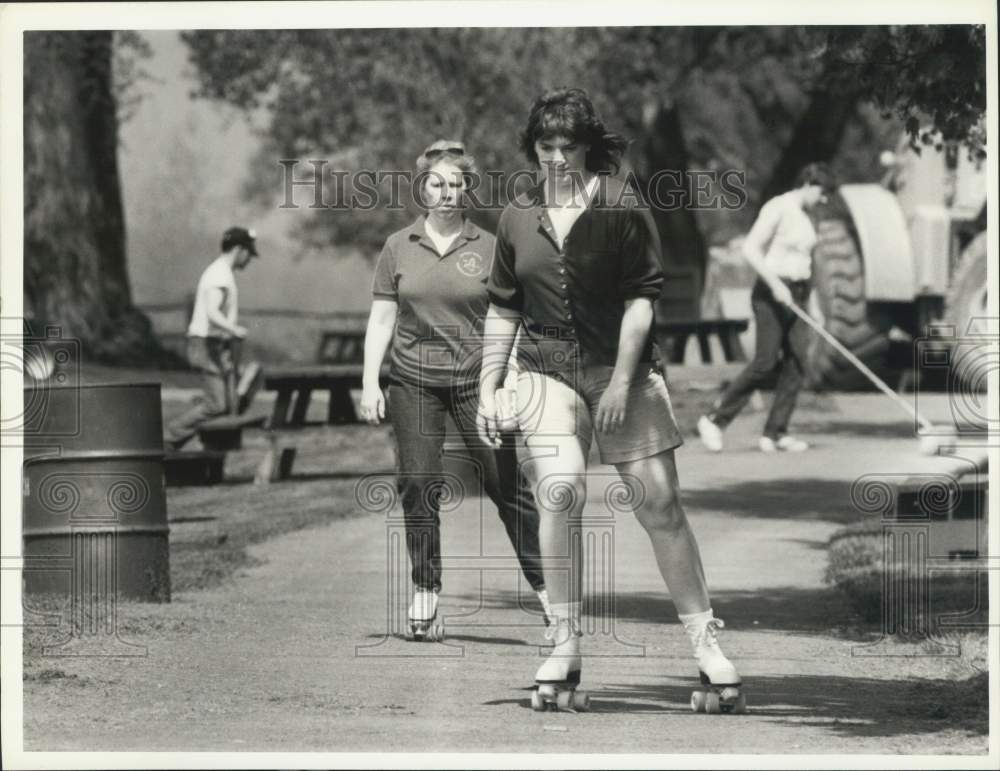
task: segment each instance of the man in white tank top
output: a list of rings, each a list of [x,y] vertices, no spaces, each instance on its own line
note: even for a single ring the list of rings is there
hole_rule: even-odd
[[[779,370],[772,406],[759,443],[760,450],[767,452],[784,451],[796,452],[808,449],[806,442],[787,434],[787,428],[803,381],[809,338],[809,328],[787,307],[793,303],[802,308],[808,301],[812,268],[812,252],[817,239],[809,211],[835,190],[834,179],[825,164],[813,163],[799,171],[795,188],[766,202],[744,242],[744,256],[759,275],[751,295],[756,329],[755,358],[724,391],[709,414],[701,417],[698,423],[699,435],[707,449],[717,452],[723,450],[722,431],[740,412],[754,391],[763,386]]]
[[[236,376],[232,348],[235,341],[243,340],[247,329],[238,324],[238,294],[234,271],[244,269],[254,257],[258,256],[254,231],[241,227],[231,227],[223,234],[221,253],[202,273],[197,286],[191,320],[187,330],[187,355],[190,365],[202,374],[203,396],[189,410],[166,427],[164,443],[167,449],[178,450],[195,435],[200,424],[231,410],[229,380]]]

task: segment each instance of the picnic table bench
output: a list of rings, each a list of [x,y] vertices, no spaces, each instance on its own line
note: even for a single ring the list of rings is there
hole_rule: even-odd
[[[175,451],[167,450],[164,455],[164,466],[165,482],[168,487],[196,485],[207,486],[218,484],[222,482],[226,452],[210,450],[196,451]]]
[[[224,415],[205,422],[198,427],[199,438],[206,451],[226,451],[242,448],[242,430],[246,428],[263,426],[267,420],[267,415]]]

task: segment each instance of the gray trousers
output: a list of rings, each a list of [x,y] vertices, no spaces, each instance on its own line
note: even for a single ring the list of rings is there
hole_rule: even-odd
[[[714,406],[709,418],[721,428],[726,427],[745,406],[754,390],[761,387],[778,371],[771,409],[762,435],[776,440],[787,433],[788,425],[804,380],[804,371],[811,333],[809,327],[788,308],[777,302],[764,282],[758,280],[752,292],[752,305],[756,327],[756,344],[754,359],[730,384]],[[805,281],[787,282],[795,303],[803,308],[808,301],[811,286]]]
[[[199,426],[210,419],[229,413],[231,409],[232,390],[231,386],[235,377],[235,368],[230,340],[216,337],[188,337],[187,342],[187,356],[190,366],[200,372],[203,392],[186,412],[168,424],[165,431],[164,442],[168,449],[179,449],[196,434]]]

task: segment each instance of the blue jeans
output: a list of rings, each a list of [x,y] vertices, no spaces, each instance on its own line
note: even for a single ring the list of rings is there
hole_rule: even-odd
[[[754,359],[728,386],[708,416],[720,428],[727,426],[745,406],[753,392],[768,382],[775,370],[780,366],[772,404],[763,435],[776,440],[785,434],[804,379],[804,367],[807,359],[810,336],[810,328],[788,308],[777,302],[764,282],[758,280],[753,289],[751,299],[756,328],[756,341]],[[787,282],[794,301],[801,308],[808,302],[810,288],[808,281]]]
[[[179,449],[196,434],[199,426],[210,419],[226,414],[230,411],[229,379],[235,376],[233,359],[229,341],[221,338],[189,337],[187,341],[187,356],[190,366],[201,373],[203,392],[193,406],[166,427],[164,441],[168,449]]]
[[[536,590],[544,587],[538,545],[538,515],[529,486],[518,464],[513,436],[506,436],[502,447],[494,448],[483,443],[477,436],[475,421],[478,402],[478,383],[444,387],[430,387],[395,381],[389,388],[389,413],[397,442],[398,484],[406,526],[406,537],[414,587],[438,591],[441,587],[440,493],[444,481],[442,455],[446,429],[446,415],[451,415],[481,476],[486,493],[496,506],[528,583]]]

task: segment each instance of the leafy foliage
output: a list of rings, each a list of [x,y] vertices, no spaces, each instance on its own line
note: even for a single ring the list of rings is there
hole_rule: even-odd
[[[683,125],[684,156],[693,169],[744,169],[751,203],[757,204],[807,108],[829,109],[813,98],[819,91],[840,117],[826,144],[842,155],[838,166],[869,181],[885,136],[900,131],[868,109],[859,109],[867,100],[907,121],[928,113],[948,137],[969,133],[984,108],[985,60],[981,28],[616,27],[612,28],[486,28],[337,30],[195,31],[183,34],[200,81],[197,96],[224,101],[270,119],[248,192],[271,205],[284,189],[278,159],[330,159],[330,170],[411,169],[418,151],[435,138],[463,139],[485,169],[511,172],[525,165],[514,150],[531,98],[546,88],[569,83],[588,89],[610,126],[636,141],[628,161],[636,170],[650,172],[657,159],[648,154],[655,115],[665,107],[676,107]],[[386,234],[413,215],[413,206],[404,212],[381,208],[360,216],[344,211],[319,211],[303,225],[299,237],[320,250],[331,243],[350,243],[373,255]],[[698,212],[700,224],[716,242],[748,226],[756,205],[739,212]],[[875,146],[840,147],[845,134]],[[480,212],[475,216],[489,226],[496,212]],[[299,164],[299,177],[309,179],[309,165]]]
[[[903,123],[912,143],[930,144],[938,133],[943,141],[963,141],[974,153],[985,154],[985,125],[982,119],[986,111],[985,27],[981,25],[915,25],[828,29],[819,54],[831,83],[840,88],[858,85],[872,102],[886,113],[895,114]]]
[[[147,40],[139,33],[133,30],[121,30],[113,32],[112,55],[112,77],[111,89],[120,126],[134,115],[143,99],[137,88],[141,83],[156,80],[141,64],[152,56],[152,49]]]

